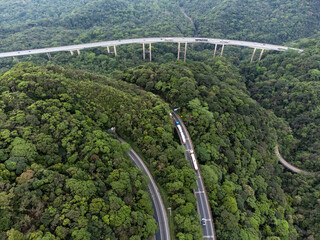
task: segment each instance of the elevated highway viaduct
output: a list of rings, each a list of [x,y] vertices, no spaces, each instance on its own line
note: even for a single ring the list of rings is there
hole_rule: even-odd
[[[184,62],[186,59],[187,51],[187,47],[189,43],[204,43],[211,44],[215,45],[213,54],[214,58],[218,53],[217,50],[219,45],[220,47],[221,45],[219,55],[222,56],[225,46],[234,46],[249,47],[254,49],[251,58],[251,63],[253,60],[257,50],[260,50],[259,60],[261,59],[262,55],[265,50],[281,51],[294,50],[301,52],[304,50],[300,49],[283,46],[263,43],[245,41],[233,40],[210,38],[202,38],[180,37],[161,37],[157,38],[148,38],[128,39],[107,41],[82,44],[65,46],[47,48],[24,50],[19,51],[7,52],[0,53],[0,58],[11,57],[15,58],[21,56],[39,54],[47,54],[50,59],[51,57],[50,53],[59,52],[69,51],[73,55],[76,51],[79,55],[81,50],[91,48],[102,47],[106,47],[108,52],[117,55],[117,46],[123,45],[134,44],[141,44],[143,49],[143,59],[146,59],[146,44],[148,47],[147,52],[149,55],[149,60],[152,61],[152,43],[166,43],[170,42],[174,43],[178,43],[178,54],[177,58],[179,59],[183,57]]]

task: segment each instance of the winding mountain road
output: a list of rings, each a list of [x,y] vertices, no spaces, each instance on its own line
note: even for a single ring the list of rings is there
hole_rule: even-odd
[[[133,149],[130,149],[129,154],[129,156],[139,169],[140,169],[147,175],[149,179],[149,183],[148,187],[151,194],[153,205],[155,210],[156,220],[158,223],[159,227],[159,231],[156,235],[156,240],[169,240],[171,239],[168,218],[166,210],[159,190],[151,174],[146,166],[143,161]],[[126,143],[122,138],[118,137],[118,140],[122,143]]]
[[[194,190],[195,197],[197,198],[197,203],[198,213],[200,214],[201,218],[205,220],[206,224],[202,225],[203,231],[203,238],[206,239],[212,240],[216,240],[216,236],[213,224],[213,219],[208,199],[206,191],[204,185],[203,178],[202,180],[200,169],[196,172],[197,177],[197,181],[196,182],[198,187],[199,188]],[[172,112],[172,117],[175,122],[179,122],[186,139],[186,143],[182,145],[184,145],[186,149],[186,159],[191,163],[192,167],[193,165],[190,153],[191,149],[194,152],[193,144],[192,143],[191,138],[187,130],[187,129],[179,116],[174,112]],[[182,144],[182,139],[179,130],[177,129],[181,142]]]
[[[295,173],[299,173],[304,175],[313,176],[317,173],[308,172],[300,169],[292,165],[285,160],[281,155],[279,151],[279,148],[277,144],[275,147],[275,153],[278,159],[283,166],[288,169]]]

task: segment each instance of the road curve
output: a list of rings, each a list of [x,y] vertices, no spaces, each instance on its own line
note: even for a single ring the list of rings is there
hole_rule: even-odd
[[[187,43],[204,43],[222,45],[242,46],[247,47],[267,50],[284,51],[291,49],[301,52],[304,50],[284,46],[253,42],[246,41],[230,40],[225,39],[205,38],[178,37],[163,37],[161,38],[144,38],[132,39],[116,40],[100,42],[82,44],[65,46],[46,48],[25,50],[9,52],[0,53],[0,58],[11,57],[15,57],[27,55],[31,55],[43,53],[49,53],[67,51],[75,51],[89,48],[100,47],[108,47],[121,45],[132,44],[154,43],[163,42],[171,42],[180,43],[178,42]]]
[[[171,240],[170,231],[168,220],[166,209],[163,202],[160,192],[152,176],[143,161],[133,149],[130,149],[129,153],[129,157],[132,159],[139,169],[140,169],[147,175],[149,179],[149,183],[148,187],[153,201],[153,204],[155,208],[157,219],[157,221],[159,225],[159,233],[156,234],[156,239],[159,240]],[[122,143],[126,143],[124,140],[119,137],[118,136],[118,140]]]
[[[301,174],[311,176],[316,174],[314,173],[308,172],[300,169],[294,166],[289,163],[284,159],[283,158],[280,154],[279,152],[279,148],[277,144],[275,147],[275,153],[278,159],[283,166],[288,169],[295,173],[299,173]]]
[[[199,214],[201,218],[206,220],[206,225],[202,225],[203,231],[203,238],[205,239],[212,240],[216,240],[216,236],[213,224],[213,219],[207,195],[201,175],[200,169],[196,171],[197,179],[197,183],[198,189],[193,190],[196,198],[197,198],[197,206]],[[190,135],[189,134],[187,130],[187,129],[179,116],[174,112],[172,112],[172,116],[174,121],[176,122],[180,122],[180,124],[182,128],[183,133],[186,137],[186,144],[184,145],[186,149],[186,157],[187,159],[191,164],[193,166],[191,157],[190,152],[190,150],[194,150]],[[181,136],[179,131],[177,130],[181,141]]]

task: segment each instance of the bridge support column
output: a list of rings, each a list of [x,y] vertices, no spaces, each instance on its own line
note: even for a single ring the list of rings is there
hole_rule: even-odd
[[[224,49],[224,45],[223,43],[220,56],[224,55],[223,54]]]
[[[150,62],[152,62],[152,47],[150,42],[149,44],[149,52]]]
[[[256,49],[255,47],[251,58],[250,64],[251,62],[252,64],[252,60],[253,61],[256,50]]]
[[[117,56],[117,50],[115,45],[112,47],[114,48],[113,52],[111,51],[109,46],[107,46],[107,50],[108,54],[112,53],[116,54],[114,55]]]
[[[216,55],[217,48],[217,44],[215,44],[214,54],[213,57],[217,56]]]
[[[265,49],[262,49],[259,57],[259,62],[261,60],[264,50]]]
[[[178,46],[178,51],[177,60],[180,60],[180,53],[184,53],[184,63],[186,61],[187,47],[187,41],[185,44],[184,49],[181,49],[181,44],[179,41]]]
[[[70,54],[73,55],[74,55],[74,53],[71,49],[70,51]]]
[[[51,54],[49,53],[47,53],[48,59],[51,60]]]
[[[145,60],[145,44],[143,42],[142,46],[143,44],[143,60]]]
[[[80,50],[77,50],[78,55],[80,55]]]
[[[18,62],[19,62],[19,59],[18,58],[14,56],[13,59]]]
[[[117,50],[115,44],[114,46],[114,53],[116,57],[117,55]]]
[[[187,46],[187,42],[185,43],[184,56],[184,62],[186,62]]]

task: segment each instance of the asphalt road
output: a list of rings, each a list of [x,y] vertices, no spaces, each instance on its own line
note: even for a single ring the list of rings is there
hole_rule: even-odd
[[[295,173],[299,173],[304,175],[308,175],[311,176],[316,174],[314,173],[305,171],[298,168],[292,165],[285,160],[280,154],[279,149],[277,144],[275,148],[275,153],[278,159],[283,166],[288,169]]]
[[[171,239],[170,235],[170,231],[168,219],[166,209],[163,203],[163,201],[161,195],[157,186],[152,176],[143,161],[137,154],[133,149],[130,149],[129,154],[129,156],[137,166],[140,169],[147,175],[149,179],[149,183],[148,187],[151,194],[153,205],[154,207],[156,220],[159,226],[159,231],[156,235],[156,239],[159,240],[169,240]],[[118,138],[120,142],[125,143],[124,139]]]
[[[0,58],[9,57],[16,57],[26,55],[30,55],[44,53],[49,53],[67,51],[73,51],[97,47],[107,47],[123,45],[130,44],[155,43],[162,42],[170,42],[179,43],[177,42],[186,43],[203,43],[223,45],[242,46],[247,47],[267,50],[284,51],[291,49],[301,52],[304,50],[278,45],[274,45],[270,44],[253,42],[223,39],[207,38],[170,37],[164,37],[160,38],[149,38],[129,39],[117,40],[101,42],[90,43],[56,47],[48,48],[34,49],[9,52],[0,53]]]
[[[204,218],[206,221],[206,225],[202,225],[203,231],[203,238],[206,239],[212,240],[216,240],[216,238],[213,224],[213,220],[211,211],[203,181],[201,175],[200,170],[198,170],[197,172],[196,170],[197,179],[197,183],[198,189],[194,189],[194,193],[197,199],[197,208],[202,220]],[[186,128],[181,119],[177,114],[173,112],[172,115],[173,119],[175,122],[179,121],[182,128],[182,130],[186,138],[186,144],[184,145],[186,149],[186,157],[189,161],[193,168],[192,158],[191,160],[190,150],[194,150],[190,136]],[[181,141],[181,136],[179,131],[177,130]],[[200,221],[199,219],[199,223],[200,225]]]

